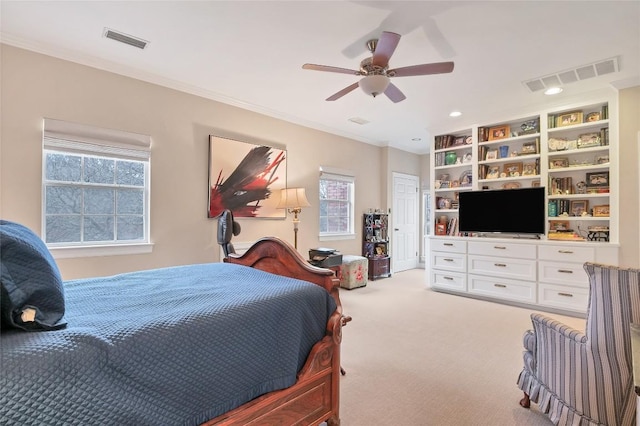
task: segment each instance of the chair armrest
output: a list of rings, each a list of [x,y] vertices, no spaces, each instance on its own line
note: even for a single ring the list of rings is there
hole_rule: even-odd
[[[536,339],[539,341],[546,338],[543,336],[557,335],[568,340],[569,343],[583,344],[587,342],[587,337],[583,332],[566,325],[559,321],[546,316],[542,314],[535,313],[530,316],[537,336]]]

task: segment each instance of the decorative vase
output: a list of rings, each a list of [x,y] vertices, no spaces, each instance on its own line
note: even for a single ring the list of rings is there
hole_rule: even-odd
[[[452,151],[445,153],[445,165],[451,165],[455,164],[457,160],[457,156],[456,152]]]

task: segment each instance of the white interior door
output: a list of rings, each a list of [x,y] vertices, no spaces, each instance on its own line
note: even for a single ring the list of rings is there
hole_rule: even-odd
[[[418,176],[393,173],[393,209],[391,213],[392,231],[392,237],[391,252],[393,264],[393,272],[399,272],[418,267],[419,223],[419,209]]]

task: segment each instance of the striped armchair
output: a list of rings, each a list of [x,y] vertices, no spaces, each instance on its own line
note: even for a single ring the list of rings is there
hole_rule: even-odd
[[[534,329],[526,332],[524,336],[524,367],[517,382],[525,397],[519,403],[528,409],[531,401],[539,404],[539,408],[557,425],[588,425],[629,426],[635,423],[636,400],[633,381],[630,323],[640,323],[640,270],[628,269],[589,263],[583,265],[589,277],[590,293],[585,334],[546,316],[535,313],[531,315]]]

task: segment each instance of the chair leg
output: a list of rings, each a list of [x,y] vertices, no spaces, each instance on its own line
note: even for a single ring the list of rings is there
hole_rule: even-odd
[[[524,396],[519,402],[520,405],[525,408],[530,408],[530,398],[529,396],[525,391]]]

